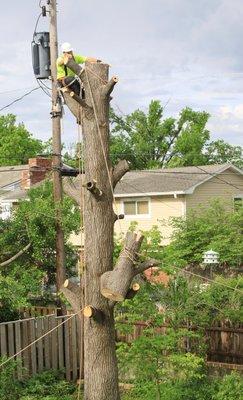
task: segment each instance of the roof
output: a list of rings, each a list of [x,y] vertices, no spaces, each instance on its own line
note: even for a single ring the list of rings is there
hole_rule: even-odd
[[[24,170],[28,170],[28,165],[18,165],[16,166],[8,166],[0,167],[0,190],[7,186],[15,183],[20,182],[23,169]]]
[[[171,194],[182,194],[193,193],[194,189],[199,185],[210,179],[214,176],[219,174],[230,168],[234,172],[243,176],[243,171],[239,169],[231,164],[218,164],[216,165],[197,166],[187,167],[180,167],[167,169],[145,170],[132,171],[125,174],[121,181],[117,185],[115,192],[115,197],[144,196],[149,195],[151,196]],[[223,179],[230,183],[231,180],[230,176]]]

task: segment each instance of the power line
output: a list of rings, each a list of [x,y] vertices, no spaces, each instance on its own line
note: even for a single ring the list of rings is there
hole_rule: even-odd
[[[28,92],[26,93],[22,96],[16,99],[10,103],[6,105],[0,109],[0,112],[9,107],[15,103],[22,100],[23,98],[27,96],[33,92],[40,89],[38,88],[40,87],[36,87],[34,88]]]

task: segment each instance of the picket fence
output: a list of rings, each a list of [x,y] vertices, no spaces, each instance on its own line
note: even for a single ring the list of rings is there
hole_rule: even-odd
[[[66,379],[76,381],[79,375],[80,359],[80,322],[77,316],[69,317],[71,316],[60,317],[53,315],[47,315],[43,317],[23,319],[22,320],[0,323],[0,356],[10,357],[34,342],[36,342],[16,357],[18,361],[17,371],[17,375],[20,380],[23,376],[31,376],[44,370],[55,369],[60,369],[65,371]],[[35,341],[57,326],[60,326],[38,341]],[[67,319],[66,323],[61,323]]]

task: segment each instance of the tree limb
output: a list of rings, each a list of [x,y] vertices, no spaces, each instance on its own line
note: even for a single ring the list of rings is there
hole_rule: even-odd
[[[64,98],[66,104],[74,116],[76,117],[78,124],[81,124],[81,107],[83,107],[84,112],[87,118],[89,119],[92,117],[93,113],[93,109],[82,99],[73,92],[69,92],[71,91],[69,89],[64,87],[60,89]]]
[[[29,244],[25,246],[25,247],[12,257],[5,261],[1,263],[0,262],[0,267],[2,267],[6,266],[10,264],[17,259],[29,249],[31,245],[31,243],[29,243]]]
[[[67,195],[73,199],[75,201],[77,205],[81,207],[82,203],[81,195],[73,182],[69,179],[63,179],[63,189],[66,195]]]
[[[143,272],[147,269],[151,267],[153,267],[158,265],[162,262],[159,260],[154,259],[150,259],[143,262],[136,267],[134,271],[134,276],[136,276],[138,274]]]
[[[115,301],[122,301],[125,299],[135,273],[134,265],[137,259],[137,254],[141,246],[143,240],[143,236],[139,233],[133,232],[128,232],[125,239],[125,244],[120,254],[115,268],[111,271],[106,272],[101,276],[100,281],[100,290],[102,295],[110,300]]]
[[[78,313],[79,318],[81,318],[81,310],[82,306],[81,293],[81,288],[76,284],[67,279],[64,283],[60,290],[64,295],[70,304],[72,308],[75,313]]]
[[[103,96],[109,96],[113,90],[115,85],[118,81],[118,77],[114,76],[110,79],[110,80],[104,87],[102,92]]]
[[[125,160],[120,160],[115,166],[113,169],[113,188],[115,188],[115,187],[120,180],[125,174],[125,173],[129,171],[130,167],[128,162]]]
[[[83,70],[83,68],[72,59],[74,58],[70,58],[70,60],[69,58],[65,64],[68,68],[78,76],[81,77]]]

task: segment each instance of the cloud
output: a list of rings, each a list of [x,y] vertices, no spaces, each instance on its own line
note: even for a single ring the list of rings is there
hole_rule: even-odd
[[[243,114],[242,105],[243,77],[243,50],[241,43],[243,32],[243,15],[242,0],[199,0],[115,0],[80,2],[76,0],[58,0],[58,24],[59,42],[70,41],[81,54],[96,56],[112,64],[111,74],[119,75],[120,80],[114,92],[113,100],[126,114],[138,108],[147,109],[150,99],[160,99],[163,105],[170,99],[166,109],[166,115],[177,115],[183,107],[189,106],[197,110],[206,110],[212,115],[209,126],[214,138],[223,138],[232,143],[242,143],[241,129]],[[0,106],[6,104],[25,92],[24,88],[36,86],[31,64],[30,48],[34,27],[39,14],[38,1],[26,0],[22,2],[7,2],[0,16],[0,30],[2,41],[0,52],[0,74],[1,92],[23,88],[23,90],[0,96]],[[41,91],[37,91],[7,110],[17,114],[19,121],[23,121],[29,130],[42,139],[46,139],[51,136],[50,99]],[[66,143],[75,141],[77,127],[73,118],[67,110],[64,119],[64,132],[63,139]],[[37,29],[47,31],[49,23],[48,18],[41,17]]]

